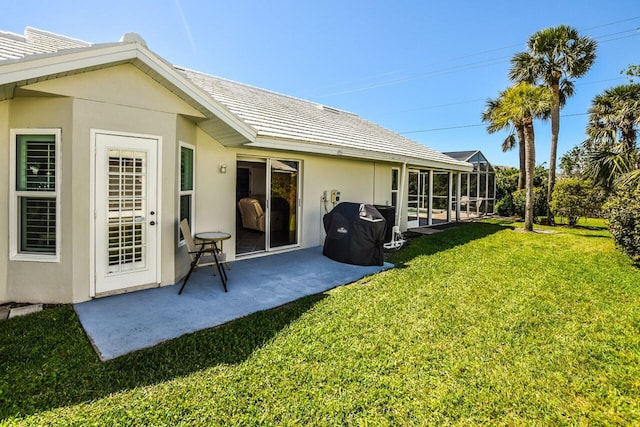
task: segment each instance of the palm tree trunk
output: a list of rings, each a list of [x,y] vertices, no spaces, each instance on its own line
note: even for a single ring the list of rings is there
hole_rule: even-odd
[[[529,232],[533,231],[534,201],[534,180],[535,158],[535,149],[534,136],[533,119],[529,117],[524,126],[525,153],[526,183],[525,222],[524,230]]]
[[[517,125],[516,130],[518,139],[519,157],[519,171],[518,184],[517,189],[520,190],[525,188],[526,167],[525,166],[525,144],[524,129],[522,125]]]
[[[551,110],[551,132],[552,130],[551,140],[548,184],[547,199],[547,217],[549,225],[554,225],[555,222],[553,214],[550,209],[553,191],[556,179],[556,164],[558,140],[560,124],[560,102],[559,81],[555,80],[551,85],[551,89],[553,98],[553,104]]]

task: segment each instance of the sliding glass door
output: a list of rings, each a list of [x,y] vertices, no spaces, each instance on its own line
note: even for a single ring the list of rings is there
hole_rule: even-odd
[[[238,255],[256,253],[289,247],[297,245],[299,241],[299,212],[300,162],[295,160],[268,158],[247,158],[237,160],[237,174],[236,197],[237,208],[236,235],[236,251]]]
[[[295,245],[298,243],[298,225],[297,221],[298,215],[298,209],[299,166],[299,161],[270,159],[270,181],[271,187],[270,196],[270,232],[269,247],[274,248]]]

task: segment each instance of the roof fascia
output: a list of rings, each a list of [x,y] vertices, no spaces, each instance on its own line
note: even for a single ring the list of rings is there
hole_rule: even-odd
[[[102,45],[70,51],[63,50],[53,54],[40,55],[6,63],[0,63],[0,86],[13,83],[27,82],[49,76],[64,75],[71,72],[114,64],[132,62],[139,60],[169,84],[209,113],[218,117],[250,141],[256,137],[256,131],[247,125],[192,83],[182,76],[167,62],[143,46],[138,43],[115,43],[117,44]]]
[[[393,163],[404,163],[413,166],[464,172],[469,172],[473,171],[473,165],[466,162],[454,161],[455,163],[442,162],[417,158],[389,153],[361,150],[356,150],[343,147],[322,145],[305,142],[292,141],[260,137],[258,137],[255,141],[245,144],[244,147],[251,148],[258,148],[289,151],[323,155],[327,156],[382,161]]]
[[[257,135],[256,131],[245,123],[223,106],[216,101],[209,95],[175,70],[174,66],[170,64],[146,48],[136,43],[138,54],[138,58],[146,64],[150,66],[172,85],[176,87],[186,95],[197,103],[203,106],[209,112],[222,120],[241,134],[241,135],[249,140],[255,139]]]
[[[136,48],[131,45],[119,45],[99,48],[83,48],[77,51],[61,51],[57,53],[37,55],[4,63],[0,63],[0,85],[11,83],[18,83],[41,78],[50,75],[57,75],[85,68],[95,67],[106,64],[130,61],[136,57],[133,53]]]

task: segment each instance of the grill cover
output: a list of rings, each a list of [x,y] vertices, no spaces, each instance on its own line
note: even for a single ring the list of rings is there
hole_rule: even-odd
[[[324,228],[327,234],[322,253],[329,258],[336,261],[350,264],[367,266],[374,265],[382,266],[384,262],[384,256],[383,245],[385,237],[386,220],[373,205],[344,202],[334,207],[334,209],[323,217]]]

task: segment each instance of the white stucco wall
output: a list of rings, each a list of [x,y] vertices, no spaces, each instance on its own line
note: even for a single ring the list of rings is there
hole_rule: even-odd
[[[24,87],[20,92],[35,91],[59,95],[54,97],[20,97],[3,103],[4,110],[9,110],[7,123],[0,122],[3,138],[8,138],[10,128],[62,128],[61,205],[61,251],[59,263],[7,261],[8,256],[3,256],[1,263],[6,263],[6,288],[4,299],[15,301],[38,302],[77,302],[89,299],[91,276],[89,257],[92,250],[90,246],[90,201],[92,196],[90,161],[91,130],[96,129],[158,136],[162,139],[161,164],[162,203],[158,210],[161,233],[161,284],[173,284],[175,279],[175,215],[177,199],[172,195],[176,193],[177,131],[178,114],[187,114],[191,117],[197,117],[199,113],[131,65],[125,65],[44,82]],[[0,161],[6,163],[9,156],[8,140],[0,143],[5,154]],[[191,126],[195,135],[195,123],[182,118],[183,129]],[[7,178],[0,178],[5,198],[8,187]],[[1,214],[0,225],[7,222],[6,216]],[[9,227],[5,225],[0,232],[1,237]]]
[[[162,140],[161,161],[161,206],[158,213],[161,236],[161,285],[173,284],[186,273],[189,263],[185,248],[178,246],[177,237],[180,141],[196,146],[196,173],[195,226],[193,231],[220,230],[234,234],[236,223],[236,166],[239,158],[269,158],[298,160],[301,165],[300,197],[301,201],[299,224],[300,233],[299,246],[303,248],[322,245],[324,236],[322,217],[331,205],[322,203],[321,198],[325,190],[339,189],[342,201],[381,204],[391,202],[391,169],[394,164],[342,157],[331,157],[300,153],[224,147],[196,125],[202,115],[132,65],[123,65],[39,83],[24,87],[18,93],[18,98],[0,103],[0,166],[0,170],[9,170],[9,129],[14,128],[36,128],[49,127],[62,129],[61,246],[60,263],[8,261],[7,244],[0,246],[0,300],[31,302],[78,302],[90,299],[92,274],[90,263],[91,219],[91,129],[160,136]],[[0,212],[0,241],[8,242],[8,220],[6,212]],[[0,175],[0,202],[7,202],[8,196],[8,172]],[[230,261],[235,258],[236,246],[234,237],[223,244]],[[220,163],[227,165],[227,173],[220,173]],[[43,92],[55,96],[41,96]]]

